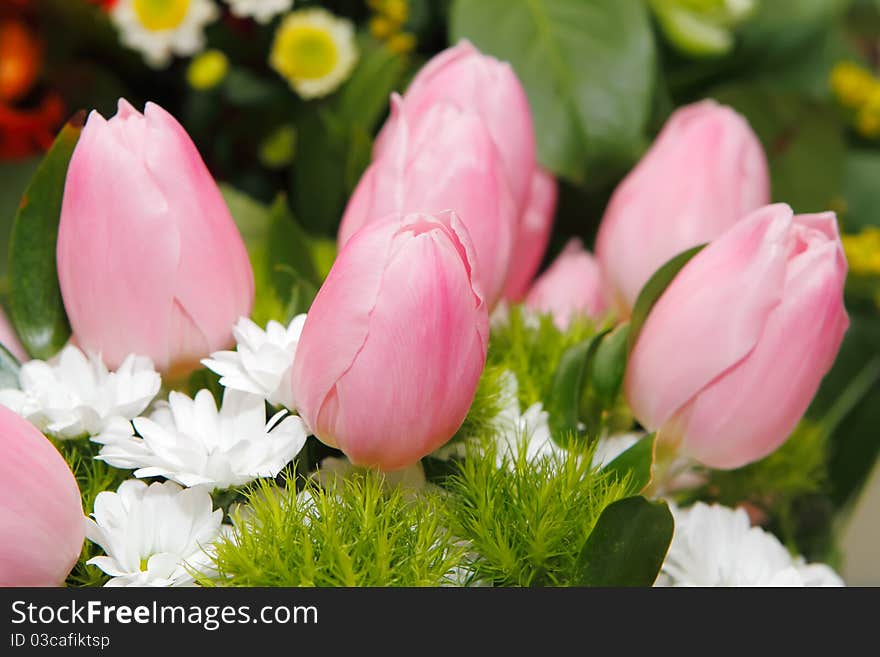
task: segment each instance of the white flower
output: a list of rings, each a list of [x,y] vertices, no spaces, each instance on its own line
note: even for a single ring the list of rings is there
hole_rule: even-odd
[[[173,54],[184,56],[193,55],[204,48],[204,27],[219,17],[219,10],[213,0],[119,0],[110,11],[110,16],[120,33],[120,41],[130,48],[140,51],[149,65],[156,68],[167,67]]]
[[[22,365],[19,375],[21,390],[8,389],[0,390],[0,403],[10,408],[30,421],[43,432],[57,439],[67,439],[97,434],[119,418],[130,419],[142,412],[159,391],[161,379],[149,358],[129,355],[115,372],[108,371],[99,357],[93,355],[88,358],[77,347],[69,345],[49,361],[33,360]]]
[[[262,24],[266,24],[276,15],[290,10],[294,4],[294,0],[226,0],[232,14],[238,17],[246,18],[250,17]]]
[[[205,366],[221,376],[220,384],[226,387],[260,395],[273,404],[295,409],[295,402],[292,394],[291,371],[298,343],[306,318],[304,313],[293,318],[287,328],[275,321],[270,321],[264,331],[247,317],[240,318],[232,331],[237,343],[236,351],[221,351],[213,353],[211,358],[201,361]]]
[[[666,558],[658,584],[670,586],[842,586],[843,582],[829,567],[819,564],[807,565],[801,557],[793,558],[774,535],[750,524],[747,513],[742,509],[733,509],[719,505],[709,505],[699,502],[684,510],[670,504],[675,520],[674,537]]]
[[[105,586],[185,586],[195,584],[189,569],[206,574],[213,573],[211,553],[214,542],[229,531],[229,526],[222,525],[223,511],[214,510],[210,494],[205,489],[183,489],[174,482],[153,483],[149,486],[144,482],[129,480],[121,484],[115,492],[103,491],[95,499],[93,520],[87,519],[87,537],[101,547],[107,555],[92,558],[87,563],[96,566],[113,578]]]
[[[337,17],[325,9],[315,7],[292,12],[283,19],[275,35],[268,63],[285,79],[296,93],[303,98],[308,99],[324,96],[335,90],[348,78],[356,63],[358,55],[352,21]]]
[[[603,468],[606,466],[641,439],[646,434],[632,433],[617,434],[600,438],[598,441],[592,457],[592,466],[595,468]]]
[[[210,391],[202,390],[192,399],[181,393],[171,391],[168,403],[161,403],[149,417],[139,417],[132,421],[139,436],[135,436],[130,423],[118,422],[93,440],[104,445],[97,458],[119,468],[137,468],[133,474],[137,477],[163,476],[186,486],[203,486],[209,489],[240,486],[260,477],[273,477],[300,452],[308,435],[303,420],[291,415],[278,422],[285,411],[281,411],[266,422],[264,401],[261,397],[227,389],[219,413]]]

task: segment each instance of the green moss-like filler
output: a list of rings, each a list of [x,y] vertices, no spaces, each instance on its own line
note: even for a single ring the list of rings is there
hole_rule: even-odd
[[[441,522],[439,491],[431,489],[414,496],[396,487],[388,487],[381,472],[368,471],[348,479],[327,491],[308,481],[304,493],[294,497],[292,477],[286,481],[291,488],[279,487],[270,481],[259,481],[246,492],[247,504],[232,514],[235,528],[232,535],[218,544],[216,554],[218,577],[200,581],[206,585],[240,586],[437,586],[445,583],[448,573],[462,561],[463,550],[450,536]]]
[[[113,468],[102,461],[98,461],[93,458],[100,451],[100,446],[86,439],[54,442],[74,474],[81,493],[84,514],[89,515],[94,508],[94,500],[101,491],[115,491],[119,484],[131,477],[131,471]],[[101,586],[110,578],[98,568],[85,565],[90,558],[104,554],[100,548],[89,540],[85,540],[80,557],[67,579],[67,586]]]
[[[632,493],[629,482],[591,468],[591,453],[550,456],[529,461],[523,448],[516,460],[510,459],[499,468],[496,462],[496,446],[487,442],[482,450],[472,449],[465,459],[458,462],[458,470],[445,481],[450,494],[444,509],[450,531],[468,542],[473,561],[469,567],[474,581],[503,586],[561,586],[577,584],[580,578],[579,555],[597,519],[607,505]]]
[[[496,418],[503,409],[506,401],[504,391],[505,371],[503,367],[488,365],[484,370],[479,381],[474,400],[462,425],[453,438],[455,440],[483,437],[493,435],[496,429]]]
[[[517,376],[519,400],[522,408],[526,408],[532,404],[540,401],[546,405],[551,393],[556,368],[564,352],[573,345],[596,334],[597,328],[587,319],[575,319],[566,332],[559,331],[550,315],[532,315],[519,306],[512,306],[506,323],[493,326],[489,346],[487,360],[488,364],[512,371]]]

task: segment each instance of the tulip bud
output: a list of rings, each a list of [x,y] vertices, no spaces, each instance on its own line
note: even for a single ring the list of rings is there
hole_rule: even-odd
[[[55,447],[32,425],[7,408],[0,406],[0,543],[0,586],[58,586],[62,584],[79,557],[85,534],[86,521],[83,514],[79,489],[70,468]]]
[[[466,39],[436,55],[420,70],[407,89],[403,99],[415,118],[424,115],[437,103],[450,101],[466,110],[476,112],[487,128],[501,156],[502,164],[516,207],[523,208],[529,196],[535,164],[535,137],[528,100],[524,88],[509,64],[483,54]],[[379,158],[388,145],[389,130],[386,126],[377,138],[373,157]]]
[[[484,124],[476,113],[463,110],[450,102],[438,102],[417,118],[396,94],[392,99],[392,114],[385,128],[386,136],[382,153],[364,173],[346,208],[338,235],[340,249],[364,225],[391,215],[415,212],[435,213],[452,210],[465,226],[475,249],[481,286],[490,308],[499,299],[505,284],[518,216],[503,174],[498,153]]]
[[[540,168],[536,168],[532,177],[531,189],[527,204],[523,212],[514,244],[504,296],[514,301],[519,301],[526,294],[528,287],[539,268],[548,244],[552,227],[558,192],[555,178],[548,172]]]
[[[584,249],[579,239],[572,239],[547,270],[536,280],[528,294],[525,303],[528,308],[539,312],[552,314],[556,325],[562,331],[566,331],[573,316],[583,315],[597,320],[607,309],[598,265],[592,255]]]
[[[416,214],[389,217],[364,227],[344,246],[310,308],[299,343],[292,371],[293,392],[301,416],[320,440],[343,451],[354,464],[394,470],[413,464],[448,441],[463,422],[473,400],[479,378],[485,363],[488,335],[488,314],[475,274],[475,257],[466,228],[453,212],[434,215]]]
[[[766,456],[784,442],[806,410],[821,381],[833,363],[848,323],[842,295],[847,266],[833,213],[794,216],[789,206],[777,203],[757,210],[736,224],[687,263],[657,301],[644,324],[629,359],[625,381],[625,393],[636,417],[648,430],[659,430],[660,439],[681,448],[687,455],[713,468],[736,468]]]
[[[619,311],[628,316],[642,287],[659,267],[680,252],[714,239],[745,215],[769,202],[769,177],[766,159],[759,141],[745,120],[730,108],[708,100],[678,109],[669,119],[652,147],[614,192],[600,226],[596,243],[596,254]]]
[[[179,374],[197,366],[200,359],[231,344],[234,321],[250,314],[254,293],[253,275],[244,244],[218,189],[188,135],[174,118],[156,104],[148,103],[143,115],[121,99],[118,114],[109,120],[92,111],[68,168],[57,242],[57,262],[62,298],[76,339],[83,350],[100,353],[108,367],[117,368],[130,352],[150,357],[161,371]]]

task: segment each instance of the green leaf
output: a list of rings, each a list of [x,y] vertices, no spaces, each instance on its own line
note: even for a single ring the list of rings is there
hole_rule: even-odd
[[[19,378],[20,364],[16,357],[8,351],[4,345],[0,344],[0,389],[5,389],[7,388],[20,389]]]
[[[631,352],[652,308],[681,269],[698,253],[704,248],[706,244],[696,246],[681,253],[671,259],[657,270],[644,286],[638,296],[632,312],[627,340],[627,353]]]
[[[644,437],[619,455],[604,467],[602,471],[614,473],[619,479],[624,480],[627,476],[631,477],[630,481],[632,493],[640,493],[650,484],[653,478],[653,470],[655,455],[656,435],[652,433]]]
[[[855,232],[866,226],[880,226],[880,183],[880,155],[877,151],[864,149],[860,150],[853,149],[848,153],[845,166],[844,187],[844,196],[846,208],[842,215],[842,220],[848,231]]]
[[[358,40],[360,56],[357,66],[346,83],[334,98],[333,111],[337,118],[346,125],[357,126],[369,133],[374,130],[379,120],[388,109],[390,93],[395,90],[400,82],[406,69],[406,58],[392,51],[368,35],[362,35]]]
[[[539,157],[542,164],[556,173],[579,183],[596,182],[599,177],[606,180],[630,165],[643,145],[644,130],[649,117],[654,87],[655,63],[655,43],[647,9],[643,0],[454,0],[450,16],[451,41],[467,38],[483,51],[511,64],[526,88],[535,123]]]
[[[730,105],[743,114],[759,137],[766,152],[770,169],[773,200],[788,203],[796,213],[812,213],[834,208],[842,192],[845,151],[842,122],[836,110],[829,105],[813,100],[802,94],[779,91],[770,83],[736,84],[717,89],[711,94],[717,101]]]
[[[26,190],[13,223],[9,259],[11,320],[27,353],[36,358],[47,359],[61,349],[71,334],[61,295],[56,264],[56,245],[64,186],[68,165],[83,126],[84,114],[79,114],[63,128],[38,168]]]
[[[297,126],[299,137],[293,170],[291,201],[294,213],[307,229],[316,234],[334,234],[341,219],[347,194],[345,172],[349,149],[346,137],[330,114],[319,115],[315,114],[305,117]]]
[[[563,354],[557,366],[552,386],[552,391],[547,401],[552,435],[582,435],[584,432],[581,426],[580,405],[583,390],[587,380],[586,373],[600,341],[606,331],[581,341],[567,349]]]
[[[581,585],[596,587],[651,586],[658,575],[673,535],[674,525],[673,517],[665,501],[651,502],[639,496],[618,500],[605,508],[588,539],[580,556],[582,575]]]
[[[622,324],[601,339],[594,356],[591,369],[591,376],[593,388],[600,398],[606,402],[612,403],[619,393],[625,373],[628,353],[628,346],[629,324]]]
[[[269,228],[269,211],[267,207],[243,192],[225,183],[220,183],[219,187],[222,195],[249,251],[258,246],[263,247]]]
[[[269,282],[277,298],[286,304],[286,316],[283,320],[288,321],[296,314],[307,311],[320,285],[321,281],[311,255],[309,236],[297,223],[291,213],[285,196],[280,195],[269,211],[270,224],[266,249],[267,255],[265,265],[268,270]]]

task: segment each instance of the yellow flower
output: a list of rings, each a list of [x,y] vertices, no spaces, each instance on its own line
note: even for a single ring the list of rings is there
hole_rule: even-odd
[[[290,13],[282,21],[275,35],[269,60],[270,65],[287,80],[293,90],[305,99],[327,95],[339,87],[349,76],[357,60],[358,54],[354,36],[354,28],[350,21],[340,18],[321,8],[309,8]]]
[[[837,99],[845,106],[852,108],[857,108],[864,104],[878,85],[877,81],[869,71],[854,63],[848,61],[844,61],[835,65],[830,75],[830,86]]]
[[[376,39],[383,40],[393,35],[399,30],[399,26],[394,23],[385,17],[380,15],[376,15],[371,18],[369,22],[369,28],[371,33]]]
[[[192,60],[187,70],[187,80],[194,89],[201,90],[208,90],[220,84],[227,75],[229,67],[228,59],[224,53],[218,50],[208,50],[199,55]]]
[[[386,46],[390,51],[399,54],[404,54],[412,51],[416,45],[416,38],[414,34],[401,32],[394,35],[387,39]]]
[[[146,62],[151,66],[158,68],[166,66],[174,55],[188,56],[199,52],[204,46],[204,29],[206,25],[219,17],[219,10],[212,0],[118,0],[110,12],[111,19],[120,33],[120,39],[123,44],[141,52]]]
[[[841,239],[846,255],[850,271],[854,274],[864,276],[880,276],[880,227],[865,227],[859,234],[842,234]]]

